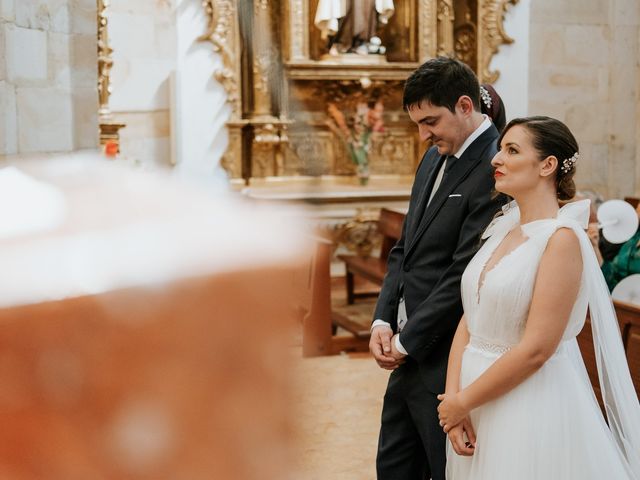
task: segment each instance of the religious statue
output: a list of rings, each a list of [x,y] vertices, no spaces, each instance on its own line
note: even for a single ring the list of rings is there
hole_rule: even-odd
[[[384,55],[386,50],[377,34],[379,27],[387,24],[394,11],[393,0],[319,0],[314,22],[315,26],[321,30],[321,37],[328,42],[329,51],[330,55],[337,55],[345,53],[355,53],[363,55],[374,54]]]

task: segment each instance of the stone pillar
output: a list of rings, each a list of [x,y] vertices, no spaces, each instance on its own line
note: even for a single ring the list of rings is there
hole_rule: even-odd
[[[545,114],[566,122],[578,140],[581,150],[581,158],[577,173],[578,188],[592,189],[610,198],[632,195],[640,190],[640,172],[636,172],[636,162],[640,140],[636,112],[639,100],[638,42],[639,30],[639,4],[633,0],[596,0],[586,3],[579,0],[557,2],[553,0],[539,0],[531,3],[530,46],[530,114]]]

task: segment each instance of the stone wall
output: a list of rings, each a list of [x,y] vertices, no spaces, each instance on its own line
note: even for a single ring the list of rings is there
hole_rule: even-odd
[[[227,177],[218,165],[227,145],[227,135],[225,125],[230,113],[224,89],[214,78],[214,72],[222,67],[222,60],[210,43],[197,40],[207,29],[207,16],[200,0],[113,0],[108,12],[111,43],[113,49],[112,90],[110,105],[116,119],[127,125],[121,132],[121,156],[148,166],[168,167],[174,165],[178,173],[225,181]]]
[[[637,120],[637,113],[640,108],[639,39],[639,6],[636,0],[538,0],[531,2],[529,86],[529,115],[546,114],[566,122],[578,139],[582,153],[577,178],[578,188],[596,190],[607,197],[619,197],[640,192],[640,127]]]
[[[171,73],[175,68],[176,34],[174,0],[112,0],[108,10],[110,43],[113,50],[112,91],[110,107],[117,121],[125,123],[126,127],[120,131],[121,152],[124,157],[134,159],[146,165],[165,166],[171,165],[170,114],[171,95],[170,86]]]
[[[61,152],[96,147],[98,142],[97,110],[96,0],[1,0],[0,5],[0,155],[43,152]]]

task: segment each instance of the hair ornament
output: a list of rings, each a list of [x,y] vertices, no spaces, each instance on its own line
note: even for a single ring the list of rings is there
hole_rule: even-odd
[[[485,87],[481,85],[480,88],[480,94],[482,102],[483,102],[487,109],[490,109],[492,105],[492,100],[491,96],[489,92]]]
[[[572,157],[563,160],[560,169],[563,174],[565,174],[572,170],[577,162],[579,158],[579,153],[575,152]]]

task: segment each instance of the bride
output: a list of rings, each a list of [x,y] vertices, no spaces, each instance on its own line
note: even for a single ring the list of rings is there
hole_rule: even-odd
[[[499,140],[500,149],[493,160],[497,191],[515,198],[484,232],[485,243],[468,266],[462,278],[462,298],[465,311],[451,347],[445,392],[438,408],[440,423],[449,437],[447,476],[448,480],[537,480],[640,479],[640,407],[629,373],[611,300],[587,235],[589,200],[571,203],[559,209],[558,201],[572,198],[575,193],[573,178],[579,156],[577,142],[565,124],[545,116],[511,120]],[[600,381],[608,422],[602,416],[575,339],[585,322],[589,306]]]

